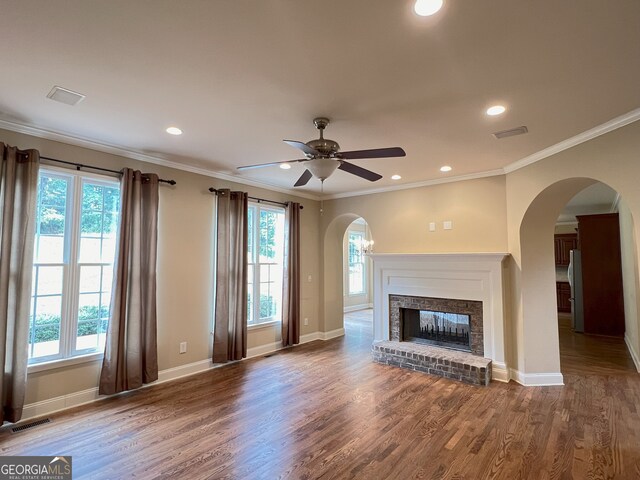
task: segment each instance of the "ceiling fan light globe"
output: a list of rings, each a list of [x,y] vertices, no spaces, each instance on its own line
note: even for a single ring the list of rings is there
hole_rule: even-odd
[[[340,163],[336,160],[329,158],[317,158],[309,161],[306,165],[315,177],[321,180],[324,180],[330,176],[338,167]]]

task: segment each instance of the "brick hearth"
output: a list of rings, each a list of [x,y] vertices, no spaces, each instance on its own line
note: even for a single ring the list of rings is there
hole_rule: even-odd
[[[409,342],[387,341],[377,341],[373,343],[372,350],[374,361],[383,364],[400,367],[436,375],[476,385],[488,385],[491,379],[491,360],[471,353],[447,349],[428,345]]]

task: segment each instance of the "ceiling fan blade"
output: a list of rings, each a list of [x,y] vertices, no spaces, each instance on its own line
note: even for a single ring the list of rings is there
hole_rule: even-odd
[[[382,178],[382,176],[376,173],[358,166],[354,164],[344,161],[343,160],[338,168],[342,170],[365,179],[373,182],[378,180]]]
[[[302,142],[290,140],[282,140],[287,144],[304,152],[305,154],[313,156],[319,156],[320,154],[318,151],[310,147],[304,143]]]
[[[309,160],[305,158],[306,159],[300,159],[285,161],[275,162],[260,164],[241,166],[237,167],[238,170],[244,170],[251,169],[260,168],[278,165],[288,163],[293,163],[307,161]]]
[[[305,186],[312,177],[313,176],[311,172],[307,169],[300,177],[294,185],[294,187]]]
[[[402,157],[406,156],[406,152],[402,148],[398,147],[393,147],[389,148],[385,148],[353,151],[341,152],[339,154],[340,158],[347,159],[355,159],[378,158],[398,157]]]

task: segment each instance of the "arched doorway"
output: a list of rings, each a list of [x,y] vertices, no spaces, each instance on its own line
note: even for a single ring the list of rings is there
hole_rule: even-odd
[[[634,248],[633,220],[618,192],[601,182],[596,182],[581,191],[567,203],[557,220],[554,235],[554,241],[561,371],[563,375],[610,374],[635,372],[635,367],[624,338],[628,322],[632,331],[634,320],[625,316],[624,301],[624,276],[631,283],[634,275],[624,274],[622,258],[627,266],[633,261],[631,252]]]
[[[361,217],[352,222],[346,229],[343,240],[343,306],[345,335],[350,336],[366,337],[369,341],[373,336],[372,261],[368,255],[371,251],[373,241],[370,228],[366,221]]]
[[[361,232],[362,236],[354,235],[354,241],[369,240],[373,237],[365,218],[353,213],[347,213],[334,218],[327,227],[324,238],[324,294],[323,317],[325,337],[330,338],[345,334],[344,316],[345,312],[345,297],[349,296],[348,252],[349,244],[349,232],[357,233]],[[359,293],[354,296],[353,304],[347,301],[347,310],[357,310],[369,304],[371,291],[368,296]],[[365,277],[371,273],[370,259],[364,257],[362,263],[364,276],[360,280],[366,284],[371,281]]]
[[[593,178],[569,178],[553,183],[540,192],[529,205],[523,217],[519,231],[520,247],[519,268],[515,288],[518,293],[515,307],[524,321],[516,327],[515,335],[517,352],[516,364],[522,369],[514,375],[521,383],[529,384],[563,384],[563,377],[561,371],[558,325],[555,256],[553,240],[558,217],[566,204],[581,191],[597,183]],[[636,296],[638,289],[637,256],[631,212],[625,208],[622,222],[625,236],[623,250],[626,263],[624,278],[625,316],[631,338],[629,342],[638,346],[638,321]]]

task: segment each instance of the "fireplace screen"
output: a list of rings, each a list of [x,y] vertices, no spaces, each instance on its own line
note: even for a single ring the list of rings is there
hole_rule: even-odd
[[[435,344],[457,349],[470,350],[470,343],[469,339],[470,327],[470,316],[465,314],[449,313],[426,310],[422,310],[405,308],[401,308],[402,334],[402,340]]]

